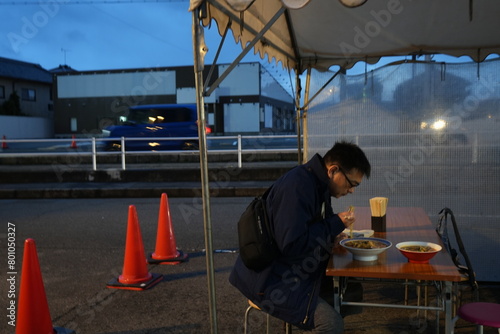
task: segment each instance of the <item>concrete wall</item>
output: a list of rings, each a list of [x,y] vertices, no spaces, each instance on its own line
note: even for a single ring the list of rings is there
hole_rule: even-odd
[[[53,120],[49,118],[35,117],[4,116],[0,115],[0,136],[6,136],[7,139],[21,139],[44,138],[52,138],[54,134],[53,127]]]

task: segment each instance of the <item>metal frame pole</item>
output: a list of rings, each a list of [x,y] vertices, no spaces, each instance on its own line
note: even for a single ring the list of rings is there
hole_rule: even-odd
[[[125,141],[125,137],[121,137],[121,156],[122,170],[126,170],[126,158]]]
[[[309,154],[308,131],[308,118],[307,120],[308,112],[309,98],[310,84],[311,74],[311,70],[310,66],[307,70],[306,79],[306,84],[304,96],[303,118],[302,127],[303,125],[303,161],[307,161],[308,159]]]
[[[302,164],[303,160],[301,145],[302,133],[302,116],[300,104],[301,92],[302,88],[301,87],[301,83],[299,71],[299,66],[297,66],[296,71],[296,82],[295,101],[296,115],[297,137],[298,159],[298,165]]]
[[[203,28],[199,21],[200,9],[198,6],[193,12],[192,30],[193,36],[194,68],[196,91],[196,99],[198,119],[199,148],[202,192],[206,255],[207,276],[209,303],[209,310],[211,330],[211,334],[217,334],[217,328],[216,301],[212,238],[212,231],[210,207],[210,201],[208,177],[208,165],[206,141],[205,116],[203,89],[203,78],[204,58],[207,48],[204,41]]]
[[[92,156],[93,170],[96,171],[97,169],[97,157],[96,142],[96,138],[94,137],[92,137]]]

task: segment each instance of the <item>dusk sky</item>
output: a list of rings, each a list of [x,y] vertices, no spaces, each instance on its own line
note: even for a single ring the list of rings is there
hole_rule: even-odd
[[[91,70],[193,65],[192,39],[192,13],[188,11],[190,1],[186,0],[152,2],[148,1],[119,3],[119,1],[61,0],[53,2],[19,1],[10,1],[0,0],[0,56],[13,59],[39,64],[46,69],[51,69],[64,63],[78,70]],[[205,60],[207,64],[211,64],[219,43],[220,38],[215,28],[205,30],[206,42],[210,50]],[[233,61],[236,50],[241,49],[232,39],[227,39],[219,62],[226,63]],[[258,61],[257,56],[250,55],[245,61]]]
[[[192,13],[188,12],[189,0],[66,0],[44,1],[28,0],[24,1],[0,0],[0,56],[38,64],[49,70],[63,64],[80,71],[95,70],[141,68],[164,66],[181,66],[193,64],[192,38]],[[205,38],[209,51],[205,59],[206,64],[211,65],[221,38],[214,24],[210,29],[205,29]],[[232,36],[228,37],[219,58],[219,63],[231,63],[242,48],[234,42]],[[365,68],[363,63],[358,63],[348,74],[362,73]],[[248,62],[261,60],[251,52],[243,61]],[[368,71],[394,60],[389,58],[374,66],[368,65]],[[460,59],[447,57],[447,61],[470,61],[470,59]],[[281,66],[272,65],[279,70]]]

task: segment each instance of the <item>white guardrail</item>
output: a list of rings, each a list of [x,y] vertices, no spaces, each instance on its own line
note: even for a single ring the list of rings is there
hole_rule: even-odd
[[[0,157],[19,157],[52,156],[68,155],[91,156],[92,160],[93,170],[97,170],[97,157],[107,155],[121,155],[121,169],[126,170],[126,155],[149,154],[175,155],[184,154],[192,154],[200,151],[196,149],[186,150],[127,150],[127,142],[138,141],[198,141],[199,137],[155,137],[141,138],[123,137],[119,138],[103,137],[70,138],[56,139],[7,139],[3,136],[0,151]],[[239,135],[235,136],[207,136],[207,153],[237,153],[238,167],[242,168],[242,154],[249,153],[298,152],[296,135],[255,135],[249,136]],[[120,150],[104,150],[105,142],[115,142],[120,141]],[[224,142],[224,144],[217,144],[217,142]]]

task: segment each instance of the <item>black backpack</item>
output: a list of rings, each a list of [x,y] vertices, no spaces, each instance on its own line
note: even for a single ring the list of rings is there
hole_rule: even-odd
[[[269,187],[264,194],[253,199],[241,216],[238,222],[238,233],[240,257],[247,268],[257,271],[259,271],[270,265],[280,254],[280,252],[275,241],[274,232],[270,225],[266,208],[266,199],[270,189]]]
[[[451,256],[454,263],[459,271],[463,276],[464,279],[472,289],[476,300],[478,296],[478,289],[479,287],[476,278],[475,272],[472,267],[472,265],[464,246],[453,212],[449,208],[445,207],[439,213],[440,217],[436,227],[436,231],[440,237],[445,247]],[[448,229],[447,225],[448,221],[448,216],[450,217],[455,237],[456,244],[458,247],[458,252],[453,246],[448,233]],[[461,262],[462,259],[465,263],[465,264]]]

